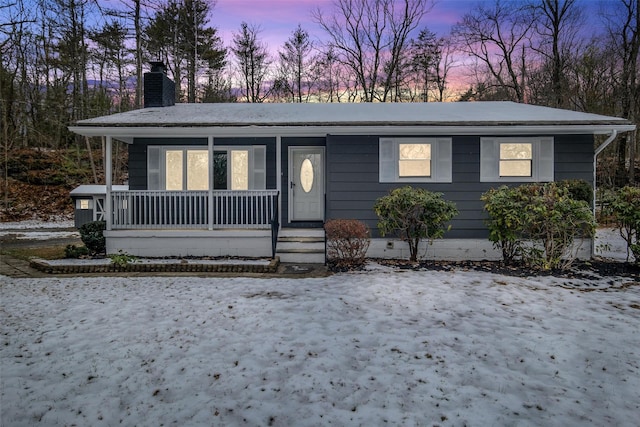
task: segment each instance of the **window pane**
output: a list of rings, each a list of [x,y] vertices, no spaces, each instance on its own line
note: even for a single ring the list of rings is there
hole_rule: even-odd
[[[166,190],[183,190],[183,150],[167,150],[165,162],[166,162]]]
[[[399,150],[399,158],[398,171],[399,177],[431,177],[431,144],[398,144]]]
[[[499,167],[499,173],[501,177],[531,177],[532,166],[531,165],[531,160],[501,160]]]
[[[231,150],[231,178],[232,182],[231,187],[232,190],[248,190],[249,186],[248,169],[248,150]]]
[[[187,150],[187,190],[208,190],[209,174],[208,152],[203,150]]]
[[[507,160],[514,159],[512,160],[528,159],[528,160],[532,159],[532,143],[500,143],[500,160]]]
[[[214,189],[221,189],[225,190],[228,188],[227,185],[227,151],[215,151],[214,154]]]

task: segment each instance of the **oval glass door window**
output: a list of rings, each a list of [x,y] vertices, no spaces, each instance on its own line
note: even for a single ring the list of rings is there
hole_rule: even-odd
[[[302,162],[300,170],[300,179],[302,188],[304,192],[308,193],[312,190],[314,179],[314,174],[313,165],[311,161],[307,158]]]

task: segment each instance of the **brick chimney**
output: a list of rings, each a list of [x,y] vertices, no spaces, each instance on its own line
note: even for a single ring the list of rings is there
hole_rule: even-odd
[[[168,78],[166,71],[166,65],[162,62],[150,62],[151,67],[151,71],[144,74],[144,107],[160,107],[171,106],[175,104],[175,84],[172,80]]]

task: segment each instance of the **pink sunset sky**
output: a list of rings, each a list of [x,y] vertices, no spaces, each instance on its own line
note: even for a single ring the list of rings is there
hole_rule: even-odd
[[[316,41],[324,37],[324,33],[314,21],[312,17],[312,10],[319,9],[329,16],[333,10],[333,0],[218,0],[216,5],[210,17],[210,25],[217,27],[226,47],[230,44],[234,33],[238,32],[243,21],[261,28],[260,38],[269,48],[273,52],[277,51],[289,37],[298,24],[309,33],[312,39]],[[460,20],[464,14],[480,3],[494,4],[494,0],[437,0],[431,11],[427,14],[419,26],[417,30],[427,27],[439,36],[447,35],[454,24]],[[607,0],[578,0],[591,12],[595,15],[600,4],[606,5]]]
[[[258,25],[262,29],[261,38],[269,47],[273,51],[277,50],[291,34],[298,24],[309,33],[313,40],[317,40],[324,36],[323,32],[313,20],[312,11],[319,8],[322,12],[328,15],[333,12],[333,0],[218,0],[211,16],[211,24],[219,29],[221,36],[226,44],[230,44],[234,33],[238,32],[241,22]],[[448,0],[437,3],[419,27],[426,25],[438,35],[443,35],[449,32],[450,28],[460,19],[465,10],[469,10],[479,0]]]

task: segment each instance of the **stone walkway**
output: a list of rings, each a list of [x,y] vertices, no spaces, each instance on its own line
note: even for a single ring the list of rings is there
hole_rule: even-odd
[[[4,276],[18,278],[47,277],[48,275],[31,267],[28,261],[23,260],[5,255],[0,255],[0,276]]]

